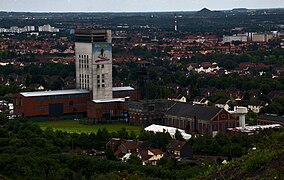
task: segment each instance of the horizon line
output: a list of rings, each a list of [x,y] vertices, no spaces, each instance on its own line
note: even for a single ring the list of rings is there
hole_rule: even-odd
[[[0,12],[13,13],[158,13],[175,12],[197,12],[203,9],[208,9],[212,11],[228,11],[236,9],[240,9],[255,10],[263,10],[280,9],[284,9],[284,7],[279,7],[261,8],[254,8],[238,7],[230,9],[211,9],[204,7],[204,8],[197,10],[164,10],[158,11],[160,10],[154,11],[151,10],[147,11],[22,11],[0,10]]]

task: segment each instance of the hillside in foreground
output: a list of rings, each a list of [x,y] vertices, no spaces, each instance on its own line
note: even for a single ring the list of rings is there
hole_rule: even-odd
[[[227,164],[219,166],[213,167],[207,172],[202,177],[202,179],[258,179],[282,179],[284,176],[284,132],[276,132],[266,140],[266,142],[255,146],[254,151],[252,148],[247,155],[245,155],[238,159],[234,160]]]

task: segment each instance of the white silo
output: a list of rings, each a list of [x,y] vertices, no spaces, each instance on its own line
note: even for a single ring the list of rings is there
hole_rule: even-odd
[[[246,107],[242,107],[236,106],[234,109],[235,115],[236,113],[239,117],[239,127],[240,127],[244,128],[245,126],[245,116],[248,112],[247,108]]]

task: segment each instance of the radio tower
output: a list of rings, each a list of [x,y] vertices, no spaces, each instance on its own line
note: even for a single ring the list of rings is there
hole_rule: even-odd
[[[174,21],[174,31],[178,31],[177,22],[177,16],[175,12]]]

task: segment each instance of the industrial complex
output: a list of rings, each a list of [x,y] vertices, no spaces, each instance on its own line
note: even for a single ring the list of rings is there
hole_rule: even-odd
[[[87,117],[93,123],[99,122],[103,120],[111,119],[116,117],[127,116],[127,106],[126,101],[139,99],[137,92],[135,89],[129,86],[123,87],[112,87],[112,54],[111,31],[107,30],[77,29],[75,35],[75,45],[76,67],[76,89],[66,90],[47,91],[25,92],[19,93],[14,96],[15,114],[24,116],[35,121],[43,121],[76,118]]]
[[[147,62],[138,62],[139,67],[137,74],[137,85],[136,89],[129,86],[117,87],[113,87],[112,78],[112,39],[110,30],[78,29],[75,33],[76,78],[76,89],[48,91],[22,92],[14,95],[14,113],[28,118],[34,121],[43,121],[69,119],[75,119],[87,117],[88,124],[102,123],[106,120],[110,120],[119,119],[135,125],[147,126],[153,124],[165,125],[182,129],[192,133],[206,133],[215,134],[220,131],[224,132],[239,127],[245,127],[245,115],[248,109],[239,107],[234,111],[230,112],[222,108],[213,107],[209,107],[182,102],[159,99],[149,99],[145,98],[145,83],[147,80]]]

